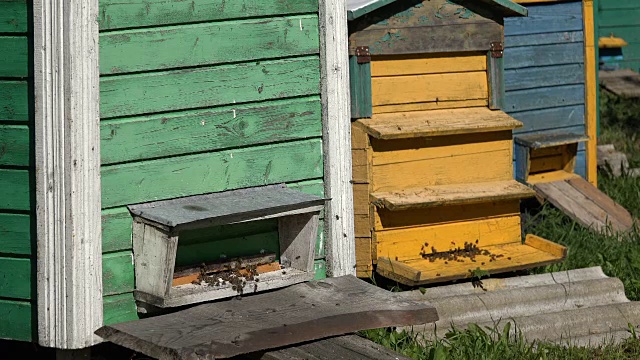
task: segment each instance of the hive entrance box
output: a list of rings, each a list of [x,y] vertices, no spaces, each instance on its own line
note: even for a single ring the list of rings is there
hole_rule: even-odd
[[[232,296],[246,292],[257,292],[278,288],[313,279],[314,241],[317,235],[319,213],[324,207],[325,200],[278,185],[258,188],[244,189],[130,206],[130,210],[134,216],[133,242],[136,282],[135,299],[160,307],[173,307]],[[193,263],[191,267],[176,269],[176,257],[182,233],[193,230],[205,230],[216,226],[250,222],[278,218],[279,254],[279,263],[275,264],[276,254],[258,253],[229,261],[220,261],[202,265]]]
[[[433,1],[354,1],[349,3],[352,107],[352,147],[357,268],[359,276],[369,277],[373,271],[407,285],[417,285],[470,277],[478,268],[494,273],[526,268],[557,262],[565,256],[565,248],[531,235],[522,242],[519,199],[534,196],[535,192],[514,180],[512,164],[513,150],[512,131],[523,124],[504,113],[503,20],[505,16],[526,15],[526,9],[509,1]]]

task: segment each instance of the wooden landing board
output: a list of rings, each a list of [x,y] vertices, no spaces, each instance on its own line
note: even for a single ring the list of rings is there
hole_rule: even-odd
[[[605,89],[619,96],[634,97],[640,97],[640,74],[630,69],[622,69],[624,70],[608,71],[600,71],[599,77],[602,85]]]
[[[566,256],[567,248],[533,235],[527,235],[524,245],[519,242],[499,245],[482,247],[482,250],[487,250],[498,257],[494,258],[488,255],[477,255],[473,261],[468,258],[459,258],[458,261],[451,260],[437,259],[433,262],[426,259],[421,259],[397,261],[386,258],[378,258],[376,271],[382,275],[406,285],[413,286],[424,284],[443,282],[472,277],[472,271],[479,269],[486,271],[491,274],[521,270],[550,264],[562,261]]]
[[[218,359],[296,344],[366,329],[394,326],[406,326],[433,322],[438,319],[435,307],[425,303],[404,300],[395,293],[389,292],[349,275],[340,277],[300,284],[276,291],[225,301],[200,305],[170,314],[102,327],[95,332],[106,340],[158,359]]]
[[[590,227],[599,232],[607,232],[609,225],[614,232],[625,232],[630,230],[633,226],[634,220],[629,212],[591,184],[582,178],[575,177],[570,179],[558,181],[534,184],[534,188],[539,195],[564,212],[571,218],[585,226]]]
[[[449,109],[426,111],[419,111],[400,113],[378,114],[369,119],[362,119],[355,122],[360,126],[370,135],[381,140],[449,135],[510,130],[520,127],[523,124],[500,110],[491,110],[485,107],[472,108]]]
[[[242,359],[277,360],[385,360],[408,360],[411,359],[364,338],[354,335],[345,335],[306,343],[272,351],[247,355]]]
[[[521,199],[535,196],[535,192],[528,187],[513,180],[501,181],[465,184],[443,185],[389,192],[371,193],[371,199],[374,205],[393,211],[448,205],[454,205],[471,204],[495,201],[501,201]]]

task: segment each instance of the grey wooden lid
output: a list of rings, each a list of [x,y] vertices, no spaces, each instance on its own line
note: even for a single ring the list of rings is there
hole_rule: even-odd
[[[169,227],[177,227],[206,221],[211,225],[256,220],[263,218],[269,218],[269,215],[299,210],[298,213],[318,211],[317,206],[324,206],[324,199],[288,188],[283,184],[221,192],[139,204],[129,206],[129,210],[133,215],[155,223]]]

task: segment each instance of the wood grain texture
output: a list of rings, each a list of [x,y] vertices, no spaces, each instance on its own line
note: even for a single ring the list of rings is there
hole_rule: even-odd
[[[155,200],[247,187],[322,177],[323,166],[319,156],[322,152],[319,139],[291,142],[273,145],[163,159],[159,160],[104,167],[102,171],[103,206],[109,207]],[[129,184],[134,184],[137,186],[122,188]]]
[[[431,55],[423,54],[419,54],[387,56],[373,56],[371,64],[371,77],[414,75],[445,73],[486,71],[487,67],[486,57],[484,54],[468,53],[448,53],[446,54],[435,54]]]
[[[535,109],[523,111],[509,112],[509,114],[523,123],[523,127],[513,130],[516,134],[521,133],[538,132],[547,130],[560,129],[569,127],[573,127],[576,129],[570,129],[571,132],[579,133],[584,132],[585,124],[585,109],[584,105],[571,105],[551,108],[547,109]]]
[[[0,299],[0,318],[4,319],[0,323],[0,338],[7,339],[11,339],[23,341],[33,341],[32,324],[33,324],[32,315],[32,303],[27,301],[23,301]]]
[[[93,332],[103,324],[102,289],[102,265],[100,215],[101,208],[99,114],[99,65],[98,0],[90,0],[79,3],[73,0],[34,0],[29,12],[33,14],[33,26],[29,28],[33,38],[33,84],[28,93],[32,96],[35,164],[35,204],[37,248],[36,303],[38,345],[63,349],[84,349],[101,341]]]
[[[511,17],[505,19],[505,36],[540,33],[547,33],[567,31],[581,31],[583,27],[581,2],[575,1],[570,2],[561,2],[550,4],[527,5],[529,12],[528,17]]]
[[[100,37],[100,64],[101,74],[117,74],[122,73],[208,65],[293,56],[317,54],[319,50],[318,33],[318,15],[299,16],[206,23],[166,27],[159,27],[103,33]]]
[[[135,301],[131,292],[117,295],[105,296],[103,302],[104,316],[104,325],[110,325],[129,321],[138,320],[139,318]]]
[[[547,109],[553,107],[583,105],[585,100],[584,93],[585,90],[584,85],[569,85],[554,87],[552,92],[547,88],[540,88],[514,91],[507,93],[505,111],[509,112],[522,111],[538,109]]]
[[[0,252],[7,254],[31,255],[33,251],[32,247],[31,228],[31,217],[27,214],[22,214],[0,213]]]
[[[102,273],[103,291],[105,296],[130,292],[134,290],[134,274],[133,255],[131,251],[123,251],[121,252],[111,253],[103,255],[102,260]]]
[[[371,63],[365,63],[359,64],[356,56],[349,56],[349,64],[350,70],[349,74],[351,97],[351,118],[364,118],[371,117],[372,113],[372,100],[371,77]]]
[[[28,74],[29,54],[28,43],[28,38],[25,36],[0,36],[0,48],[3,52],[0,52],[0,77],[14,77],[19,78],[26,77]],[[2,5],[0,4],[0,10]]]
[[[286,2],[275,0],[264,1],[256,0],[247,0],[240,2],[228,2],[224,0],[195,0],[191,2],[186,2],[178,0],[154,0],[150,1],[138,0],[106,0],[100,2],[100,8],[98,21],[101,30],[111,30],[121,28],[125,28],[212,21],[256,17],[282,16],[290,14],[307,13],[314,13],[318,11],[318,0],[310,0],[291,2]]]
[[[376,106],[447,101],[488,99],[487,76],[486,72],[476,72],[441,74],[417,75],[372,78],[372,105]]]
[[[373,238],[376,245],[376,252],[377,258],[384,257],[401,260],[421,259],[421,252],[431,253],[433,246],[439,253],[460,247],[464,247],[465,242],[474,244],[478,241],[477,245],[481,248],[492,245],[511,243],[519,243],[521,238],[520,219],[519,215],[467,221],[403,229],[380,231],[376,231]]]
[[[605,232],[608,221],[614,223],[615,219],[609,219],[606,212],[590,199],[574,188],[568,183],[564,181],[557,181],[549,183],[537,183],[534,187],[539,194],[573,219],[584,226],[599,232]]]
[[[574,178],[567,181],[571,186],[590,199],[605,211],[612,220],[612,222],[618,224],[617,230],[621,231],[625,231],[629,230],[633,227],[634,219],[628,211],[594,186],[581,178]]]
[[[624,70],[608,71],[600,71],[600,85],[609,91],[616,95],[634,98],[640,98],[640,74],[630,69],[622,69]]]
[[[320,34],[321,85],[323,113],[323,137],[325,196],[332,199],[327,205],[324,220],[327,259],[325,268],[327,276],[341,276],[355,273],[355,257],[353,207],[353,197],[351,179],[352,166],[349,154],[351,149],[350,138],[350,101],[349,90],[348,35],[345,0],[321,0],[319,4]]]
[[[534,196],[535,192],[528,187],[510,179],[509,181],[491,182],[451,185],[442,185],[429,187],[409,189],[404,189],[399,191],[382,193],[372,193],[370,196],[372,201],[377,207],[391,211],[399,211],[411,209],[440,207],[450,205],[475,204],[500,201],[517,200]]]
[[[197,152],[212,151],[230,148],[252,146],[322,136],[321,110],[320,99],[315,97],[301,99],[281,100],[263,103],[149,116],[145,116],[101,122],[102,165],[107,164],[162,157],[182,155]]]
[[[101,109],[101,117],[105,118],[212,106],[289,97],[319,94],[319,64],[316,56],[284,60],[265,61],[257,63],[229,65],[167,72],[159,72],[103,78],[100,83]]]
[[[565,64],[580,64],[584,63],[584,56],[583,51],[584,45],[581,41],[576,43],[543,45],[507,48],[504,53],[505,69],[509,70],[515,68],[545,66],[553,66]]]
[[[31,299],[35,297],[35,294],[32,294],[32,275],[33,271],[32,266],[32,260],[25,258],[13,258],[4,256],[0,258],[0,296],[5,298],[20,299]]]
[[[423,284],[442,282],[473,277],[472,271],[479,268],[492,274],[528,269],[555,263],[562,261],[566,255],[566,248],[537,237],[528,237],[524,244],[516,243],[488,246],[484,248],[493,254],[502,256],[492,261],[491,257],[486,255],[476,256],[475,263],[466,258],[461,262],[450,262],[446,264],[441,259],[431,262],[423,259],[399,262],[386,258],[379,259],[377,271],[383,275],[407,285],[413,286]],[[398,268],[405,271],[397,271]]]
[[[521,123],[502,111],[494,111],[480,107],[474,108],[449,109],[419,112],[412,112],[377,115],[370,119],[359,119],[355,124],[362,127],[368,134],[376,138],[385,140],[394,139],[411,138],[485,132],[494,132],[506,130],[512,130],[521,126]]]
[[[596,58],[595,30],[594,9],[594,3],[591,1],[584,1],[582,5],[585,40],[584,54],[585,60],[585,96],[586,118],[586,128],[589,139],[587,144],[585,164],[586,176],[590,183],[597,187],[597,150],[598,124],[598,95],[599,87],[597,77],[598,66]],[[640,9],[635,13],[640,15]]]
[[[311,359],[318,360],[322,359],[331,360],[366,360],[370,359],[389,360],[409,360],[409,358],[371,341],[356,335],[345,335],[306,343],[292,346],[277,350],[256,354],[249,354],[246,359],[275,360],[294,360]]]
[[[558,32],[535,34],[526,34],[505,36],[505,47],[511,47],[554,44],[566,43],[581,42],[584,40],[584,35],[583,31],[561,31],[563,32]]]
[[[31,205],[30,196],[31,192],[30,187],[30,179],[29,170],[0,169],[0,209],[11,210],[23,210],[27,211],[31,210]]]
[[[542,67],[522,68],[512,69],[505,72],[505,85],[507,91],[528,89],[542,87],[548,87],[577,84],[584,84],[584,78],[585,70],[583,64],[570,64],[568,65],[560,65],[548,67]]]
[[[351,275],[332,279],[296,285],[280,291],[244,297],[242,301],[233,300],[201,305],[175,313],[132,322],[104,327],[98,330],[97,334],[110,341],[153,357],[185,359],[201,356],[229,357],[234,355],[283,346],[369,328],[435,322],[437,316],[432,306],[401,300],[398,296],[361,281]],[[163,329],[162,334],[158,334],[157,329]]]
[[[6,125],[0,124],[0,166],[4,165],[19,166],[28,166],[30,162],[31,144],[29,127],[24,125]]]
[[[0,120],[23,121],[29,121],[28,90],[28,86],[26,81],[8,80],[0,80]]]
[[[25,0],[8,0],[2,2],[0,5],[0,33],[26,33],[28,28],[27,4]]]

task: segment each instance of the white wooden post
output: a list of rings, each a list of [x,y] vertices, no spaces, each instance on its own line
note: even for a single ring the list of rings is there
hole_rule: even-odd
[[[320,20],[320,39],[322,99],[325,196],[331,199],[325,211],[325,234],[327,250],[327,271],[330,276],[338,276],[355,273],[355,247],[351,158],[350,111],[349,72],[348,59],[348,36],[346,6],[346,0],[320,0],[319,16]]]
[[[97,343],[100,339],[92,333],[103,325],[100,209],[101,205],[100,170],[98,40],[98,0],[33,0],[34,36],[35,146],[37,241],[37,279],[38,341],[40,345],[62,349],[80,349]]]

